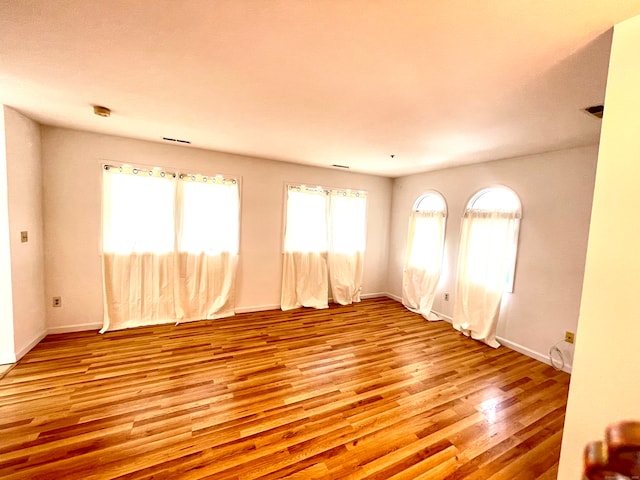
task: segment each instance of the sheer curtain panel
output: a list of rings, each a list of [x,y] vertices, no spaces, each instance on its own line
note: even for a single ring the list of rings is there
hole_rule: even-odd
[[[436,290],[440,277],[444,245],[445,211],[412,211],[409,221],[407,247],[403,272],[402,299],[403,305],[413,312],[419,313],[428,320],[441,320],[438,316],[431,311],[435,297]]]
[[[323,189],[316,189],[298,186],[289,186],[287,190],[286,220],[285,229],[281,302],[282,311],[301,307],[328,308],[328,284],[327,251],[328,247],[327,236],[327,191]]]
[[[328,232],[329,236],[328,269],[332,296],[334,302],[345,305],[361,301],[360,296],[362,287],[364,254],[366,241],[366,196],[364,192],[339,191],[330,191],[329,200]]]
[[[103,171],[103,239],[102,243],[103,253],[104,320],[101,332],[144,325],[175,322],[178,297],[175,287],[176,256],[174,251],[175,193],[175,179],[173,175],[157,170],[143,170],[127,167],[106,167]]]
[[[500,345],[496,339],[496,329],[502,297],[510,264],[511,256],[509,252],[513,251],[519,219],[519,212],[481,211],[467,210],[463,218],[457,272],[456,299],[453,318],[453,327],[460,331],[495,348]]]
[[[234,314],[235,299],[234,292],[239,242],[239,196],[237,180],[218,177],[207,177],[200,175],[181,175],[178,181],[177,205],[179,205],[177,226],[178,280],[180,299],[177,317],[182,321],[188,321],[226,317]]]
[[[328,308],[329,284],[335,301],[343,305],[359,301],[362,282],[363,262],[366,234],[366,193],[346,190],[331,190],[320,187],[288,186],[287,191],[281,306],[285,310],[301,307]]]
[[[237,180],[197,175],[175,175],[156,169],[146,170],[128,167],[105,166],[103,177],[103,248],[104,320],[101,332],[138,326],[217,318],[234,314],[234,289],[238,250],[239,226],[239,196]]]

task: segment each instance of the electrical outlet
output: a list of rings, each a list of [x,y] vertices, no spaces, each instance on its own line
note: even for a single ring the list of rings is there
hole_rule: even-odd
[[[52,306],[55,307],[62,307],[62,301],[61,297],[57,296],[52,298]]]
[[[21,242],[24,243],[28,242],[28,231],[21,231]]]
[[[449,293],[444,293],[444,299],[445,301],[449,301]]]
[[[564,337],[565,342],[573,344],[575,339],[575,334],[572,332],[566,331],[565,334],[565,339]]]

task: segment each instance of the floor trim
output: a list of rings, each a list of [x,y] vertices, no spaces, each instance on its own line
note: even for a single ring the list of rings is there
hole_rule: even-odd
[[[95,330],[99,330],[103,327],[103,323],[86,323],[88,324],[70,325],[66,325],[48,328],[48,334],[53,334],[68,333],[84,331]]]
[[[46,337],[49,332],[45,328],[45,330],[36,335],[33,340],[16,352],[16,361],[20,360],[26,354],[42,340]]]
[[[521,345],[515,342],[513,342],[502,337],[497,336],[496,338],[500,344],[525,355],[552,366],[556,368],[551,362],[548,356],[535,351]],[[560,370],[570,374],[572,371],[572,365],[565,363],[564,367]]]

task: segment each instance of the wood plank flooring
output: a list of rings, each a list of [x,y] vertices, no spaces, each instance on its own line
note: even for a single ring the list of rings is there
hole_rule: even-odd
[[[458,334],[448,322],[428,322],[389,299],[379,297],[354,306],[333,306],[327,310],[273,311],[240,315],[221,320],[142,328],[106,333],[86,332],[48,336],[0,380],[0,478],[7,479],[279,479],[555,479],[570,375],[503,347],[495,350]]]

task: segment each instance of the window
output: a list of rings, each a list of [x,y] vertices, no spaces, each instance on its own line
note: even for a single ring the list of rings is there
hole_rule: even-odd
[[[415,203],[414,208],[415,211],[423,212],[427,211],[440,212],[446,215],[446,203],[442,195],[434,191],[423,194]]]
[[[103,331],[146,325],[217,318],[234,314],[233,292],[238,251],[239,223],[239,197],[237,180],[232,178],[210,177],[195,174],[181,175],[166,172],[159,168],[144,169],[127,166],[115,167],[107,165],[103,171],[103,270],[105,309]]]
[[[316,253],[327,252],[328,248],[327,221],[327,201],[328,191],[321,188],[311,188],[303,186],[297,186],[288,188],[287,196],[285,245],[284,246],[285,252],[312,252]]]
[[[415,203],[410,218],[410,225],[412,222],[414,227],[410,226],[410,236],[407,247],[408,257],[408,265],[431,271],[440,271],[444,242],[444,231],[446,219],[446,204],[444,199],[438,192],[429,192],[419,198]]]
[[[327,308],[329,286],[335,303],[346,304],[360,301],[366,233],[366,191],[342,190],[291,185],[287,189],[281,308],[285,310],[302,306],[318,308]]]
[[[486,219],[493,217],[497,219],[503,218],[502,224],[506,225],[504,219],[513,217],[513,221],[508,234],[509,238],[506,242],[506,250],[504,254],[506,261],[506,271],[504,279],[504,291],[513,292],[515,276],[515,271],[521,211],[521,205],[518,196],[511,190],[505,187],[494,187],[482,190],[474,195],[469,202],[465,214],[465,218],[473,216],[482,217]],[[474,251],[478,253],[472,256],[479,261],[474,262],[474,269],[481,277],[483,269],[480,258],[484,255],[480,252],[487,252],[487,247],[492,241],[492,237],[497,234],[495,224],[493,229],[481,229],[482,224],[478,222],[474,247]]]
[[[520,200],[513,191],[505,187],[483,189],[471,198],[463,215],[459,248],[453,326],[464,333],[493,347],[500,346],[495,337],[498,317],[503,292],[513,290],[514,276],[521,208]]]
[[[403,304],[410,310],[421,314],[429,320],[440,320],[438,316],[431,311],[437,287],[440,277],[443,254],[446,217],[446,204],[444,198],[438,192],[427,192],[416,201],[410,214],[405,262],[403,273]]]
[[[103,180],[103,251],[118,254],[141,253],[155,253],[160,254],[172,252],[174,248],[174,201],[175,179],[173,175],[157,170],[142,172],[138,169],[127,169],[123,167],[114,172],[114,168],[106,168]]]
[[[237,181],[233,179],[225,179],[221,176],[208,178],[201,175],[182,175],[179,184],[179,198],[181,218],[180,227],[178,238],[180,251],[195,254],[206,253],[210,255],[218,255],[226,252],[237,255],[239,246],[239,201]]]

